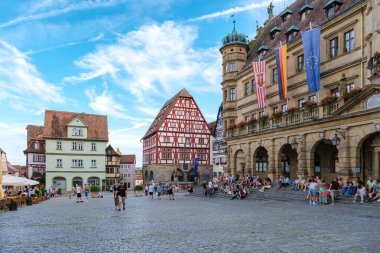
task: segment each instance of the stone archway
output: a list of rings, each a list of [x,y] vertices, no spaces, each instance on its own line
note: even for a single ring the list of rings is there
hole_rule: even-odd
[[[277,171],[279,175],[286,176],[292,180],[292,181],[296,178],[297,174],[298,164],[298,155],[297,150],[292,149],[291,145],[289,144],[284,144],[280,149],[278,156],[278,167]]]
[[[268,166],[268,153],[267,149],[261,146],[262,147],[258,147],[254,153],[253,158],[255,175],[256,174],[262,176],[260,177],[267,176]]]
[[[358,155],[357,160],[356,176],[360,176],[365,182],[369,176],[375,179],[379,178],[380,174],[380,132],[376,132],[368,135],[363,138],[359,143],[357,147],[357,151]]]
[[[240,149],[236,151],[234,155],[234,174],[238,180],[241,176],[243,176],[248,172],[246,168],[246,159],[245,154],[243,150]]]
[[[52,180],[52,185],[54,188],[58,188],[62,190],[66,190],[67,186],[66,178],[62,177],[54,177]]]
[[[149,176],[149,180],[154,180],[154,175],[153,171],[150,171]]]
[[[83,187],[83,179],[80,177],[74,177],[72,180],[72,184],[75,188],[76,185],[78,185],[82,187]]]
[[[322,179],[326,180],[328,182],[332,181],[336,174],[336,170],[338,162],[339,162],[338,157],[339,152],[336,146],[332,144],[331,140],[327,139],[322,139],[315,143],[312,149],[311,148],[310,167],[312,168],[311,175],[315,177],[317,176]]]
[[[144,179],[147,180],[148,180],[148,172],[149,171],[145,170]]]

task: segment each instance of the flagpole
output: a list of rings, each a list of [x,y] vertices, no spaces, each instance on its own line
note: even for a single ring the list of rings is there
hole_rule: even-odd
[[[309,25],[310,30],[312,30],[312,24],[310,20]]]

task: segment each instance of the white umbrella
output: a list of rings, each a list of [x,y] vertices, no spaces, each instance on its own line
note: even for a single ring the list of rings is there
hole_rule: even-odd
[[[27,179],[26,180],[26,185],[36,185],[40,184],[40,182],[35,180]]]
[[[27,180],[29,179],[14,176],[10,175],[4,175],[3,178],[2,185],[7,186],[23,186],[28,185]]]

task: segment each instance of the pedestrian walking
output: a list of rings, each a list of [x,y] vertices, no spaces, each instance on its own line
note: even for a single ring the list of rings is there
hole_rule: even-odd
[[[88,198],[89,192],[89,188],[88,184],[85,184],[84,186],[84,190],[86,201],[87,203],[89,199]]]
[[[148,185],[145,185],[144,189],[145,191],[145,196],[148,196]]]
[[[149,185],[148,189],[149,195],[149,197],[150,195],[153,200],[154,187],[152,183],[151,185]]]
[[[122,202],[123,208],[124,211],[125,209],[127,194],[127,189],[125,185],[124,184],[120,184],[117,188],[118,205],[117,208],[118,211],[122,211],[121,210],[120,206]]]
[[[161,200],[160,196],[161,194],[161,190],[162,192],[161,187],[161,186],[159,183],[157,186],[157,194],[158,200]]]
[[[168,193],[169,197],[169,200],[176,200],[174,199],[173,190],[173,186],[171,185],[169,185]]]
[[[208,189],[209,197],[212,197],[213,191],[213,183],[211,179],[208,184]]]
[[[82,190],[80,185],[77,184],[76,187],[77,201],[76,201],[77,203],[82,202],[83,202],[82,198],[81,191]]]
[[[165,184],[163,186],[163,195],[167,195],[168,194],[168,190],[169,186],[167,182],[165,182]]]

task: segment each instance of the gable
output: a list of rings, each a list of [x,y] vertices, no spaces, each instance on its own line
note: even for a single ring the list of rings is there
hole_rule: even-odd
[[[76,117],[68,123],[67,126],[74,127],[87,127],[87,125],[78,117]]]
[[[340,115],[349,114],[365,110],[378,109],[380,109],[380,85],[369,85],[357,95],[354,97],[346,101],[344,105],[334,112],[333,116]]]

